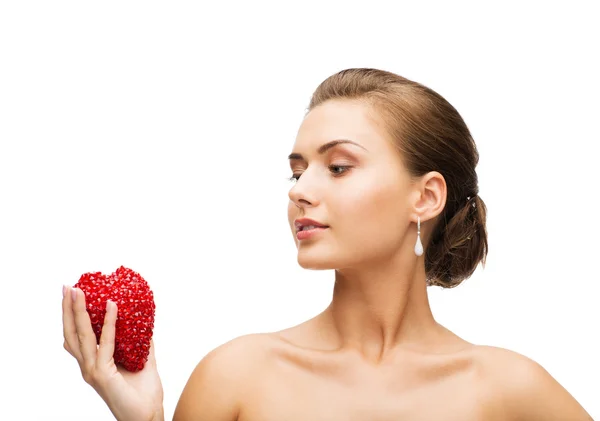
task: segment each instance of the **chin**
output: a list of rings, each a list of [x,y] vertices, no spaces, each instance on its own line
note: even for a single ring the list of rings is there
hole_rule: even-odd
[[[310,261],[306,261],[302,259],[298,259],[298,262],[300,266],[304,269],[311,270],[330,270],[334,269],[333,265],[329,264],[328,262],[312,260]]]
[[[305,250],[299,249],[298,252],[297,261],[301,268],[312,270],[333,270],[339,267],[343,267],[338,256],[330,251],[317,250],[315,249]]]

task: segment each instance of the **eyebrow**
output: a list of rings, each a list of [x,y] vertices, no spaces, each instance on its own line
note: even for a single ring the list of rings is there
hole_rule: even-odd
[[[326,143],[320,146],[317,151],[320,156],[332,148],[341,144],[351,144],[359,147],[365,150],[368,150],[361,145],[353,141],[345,139],[337,139],[339,140],[334,140]],[[291,153],[288,157],[289,160],[305,160],[301,154],[297,153]]]

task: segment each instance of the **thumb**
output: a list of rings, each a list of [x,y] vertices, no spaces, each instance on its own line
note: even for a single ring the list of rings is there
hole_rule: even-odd
[[[154,342],[152,338],[150,341],[150,346],[148,358],[147,360],[147,364],[151,366],[156,368],[157,364],[156,362],[155,349]]]

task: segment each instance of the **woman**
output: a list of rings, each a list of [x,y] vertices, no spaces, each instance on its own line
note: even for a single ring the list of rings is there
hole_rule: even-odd
[[[372,69],[349,69],[333,75],[317,87],[289,158],[295,184],[289,192],[289,222],[298,250],[298,263],[305,269],[335,269],[335,284],[332,302],[322,313],[301,324],[279,332],[247,335],[233,340],[210,352],[193,371],[175,410],[174,421],[331,420],[571,420],[592,420],[582,407],[541,366],[526,357],[504,349],[470,344],[434,321],[426,292],[427,284],[453,288],[470,276],[487,255],[486,208],[478,193],[477,166],[478,152],[468,129],[458,112],[438,94],[419,84],[388,72]],[[120,421],[163,420],[162,389],[152,348],[148,364],[141,372],[133,374],[116,367],[112,358],[114,347],[115,304],[109,306],[98,350],[80,290],[70,290],[63,299],[65,347],[79,362],[85,381],[94,387]]]

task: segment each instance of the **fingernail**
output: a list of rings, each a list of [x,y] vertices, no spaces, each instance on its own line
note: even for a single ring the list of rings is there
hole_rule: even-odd
[[[63,298],[65,297],[66,293],[66,287],[64,284],[62,287],[62,292]]]
[[[113,312],[118,315],[118,313],[117,306],[115,302],[111,300],[107,300],[107,310],[105,311],[109,312],[109,310],[112,314]]]
[[[71,291],[71,293],[73,301],[74,302],[76,301],[77,293],[75,288],[72,288]]]

